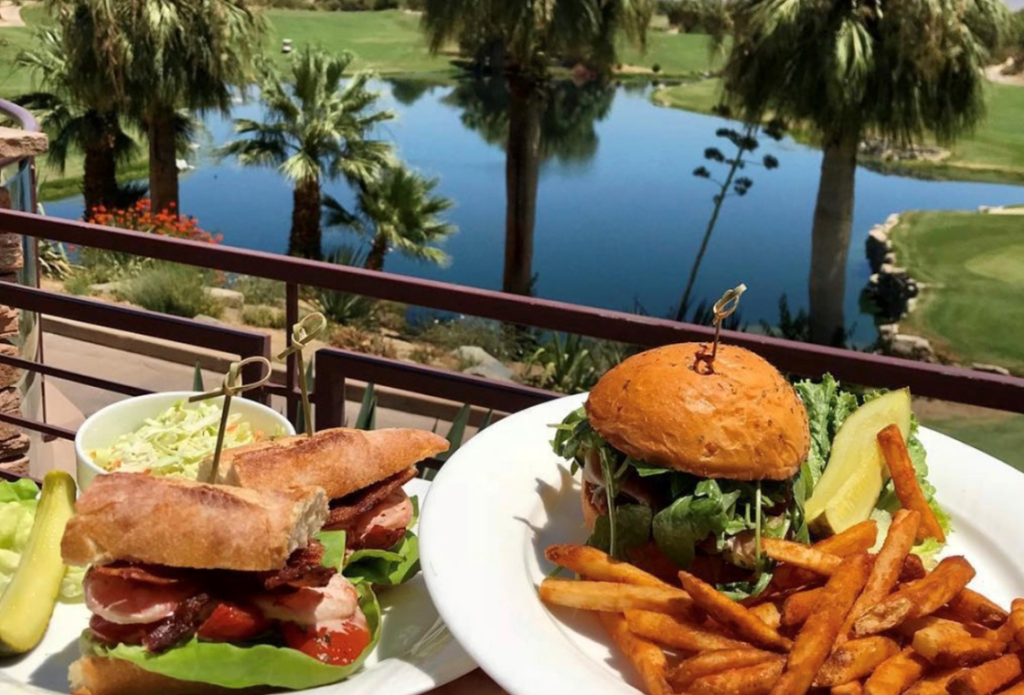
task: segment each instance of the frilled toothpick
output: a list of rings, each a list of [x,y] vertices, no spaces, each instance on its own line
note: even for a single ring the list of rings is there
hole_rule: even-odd
[[[314,426],[311,414],[311,407],[306,379],[303,350],[312,341],[321,335],[327,327],[327,321],[324,315],[320,313],[312,313],[307,315],[292,328],[291,339],[291,345],[277,357],[283,361],[292,354],[296,355],[297,366],[296,371],[298,375],[301,395],[301,403],[303,411],[305,430],[306,436],[312,436],[314,432]]]

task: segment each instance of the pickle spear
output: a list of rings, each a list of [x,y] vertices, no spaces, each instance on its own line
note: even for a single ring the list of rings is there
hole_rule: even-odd
[[[805,504],[805,513],[812,531],[820,535],[829,535],[839,533],[869,517],[888,478],[888,469],[877,441],[877,433],[891,424],[897,424],[905,440],[909,435],[911,420],[911,401],[909,389],[903,389],[887,393],[862,405],[844,421],[835,437],[826,468],[812,494]]]
[[[61,541],[67,521],[73,516],[76,487],[73,477],[61,471],[51,471],[45,476],[33,526],[19,565],[10,583],[0,598],[0,656],[24,653],[38,645],[45,633],[53,611],[66,568],[61,556]]]

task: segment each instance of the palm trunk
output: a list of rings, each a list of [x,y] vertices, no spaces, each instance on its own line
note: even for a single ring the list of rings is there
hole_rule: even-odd
[[[379,271],[383,269],[385,258],[387,251],[387,238],[382,234],[378,234],[373,241],[363,266],[367,269]]]
[[[540,125],[543,95],[536,81],[517,73],[508,75],[509,97],[509,130],[506,159],[506,191],[507,199],[505,253],[502,291],[522,295],[530,295],[532,290],[532,270],[533,240],[540,161]]]
[[[823,344],[840,344],[845,336],[845,322],[844,311],[847,262],[852,226],[852,217],[855,189],[855,178],[859,137],[858,133],[837,133],[826,139],[816,206],[813,220],[811,266],[809,282],[810,316],[810,335],[812,342]]]
[[[113,145],[110,137],[104,136],[100,141],[85,149],[84,156],[84,173],[83,188],[85,216],[89,219],[93,210],[99,206],[112,207],[116,205],[117,197],[116,163]]]
[[[150,115],[148,122],[149,152],[149,185],[153,211],[162,211],[173,207],[175,214],[179,211],[178,171],[176,161],[177,156],[174,117],[170,109],[163,109]]]
[[[292,221],[288,251],[289,255],[313,259],[320,259],[322,254],[321,245],[321,195],[319,179],[311,178],[296,182],[293,192],[293,204]]]

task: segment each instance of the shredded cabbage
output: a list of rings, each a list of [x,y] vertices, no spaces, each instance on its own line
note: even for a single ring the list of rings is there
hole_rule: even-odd
[[[184,400],[177,402],[166,411],[150,419],[135,431],[122,435],[108,447],[90,452],[93,462],[107,471],[132,472],[149,472],[155,475],[196,480],[200,463],[213,453],[223,407],[216,403],[204,402],[189,404]],[[229,417],[224,440],[223,449],[244,445],[262,440],[267,434],[253,429],[251,423],[242,419],[241,414],[233,413]]]
[[[19,563],[33,526],[37,509],[39,489],[35,483],[28,479],[22,479],[15,482],[0,481],[0,596],[11,581]],[[59,595],[61,599],[67,601],[79,599],[82,595],[82,579],[84,575],[84,568],[68,568],[61,584]]]

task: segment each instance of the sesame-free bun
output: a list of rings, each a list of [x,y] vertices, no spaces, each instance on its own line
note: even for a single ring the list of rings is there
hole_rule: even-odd
[[[184,681],[141,669],[131,662],[122,659],[91,656],[85,656],[71,664],[69,669],[70,691],[73,695],[257,695],[270,692],[270,688],[262,687],[231,689],[200,682]]]
[[[591,426],[615,448],[638,460],[707,478],[746,480],[785,480],[795,475],[809,451],[810,439],[806,410],[793,388],[769,362],[744,348],[720,344],[711,371],[697,359],[712,348],[699,343],[680,343],[652,349],[626,359],[604,375],[590,392],[585,408]]]

